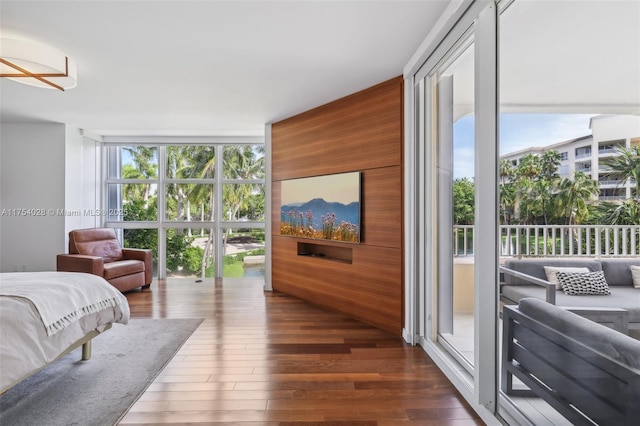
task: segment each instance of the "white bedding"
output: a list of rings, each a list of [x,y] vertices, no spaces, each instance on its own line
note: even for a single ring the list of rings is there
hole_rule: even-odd
[[[102,331],[108,323],[127,323],[130,315],[128,303],[125,297],[105,280],[94,275],[80,273],[43,272],[39,273],[0,274],[0,288],[5,287],[5,282],[14,282],[23,274],[26,281],[41,280],[40,290],[41,296],[33,299],[47,299],[47,293],[55,294],[52,298],[61,299],[61,304],[68,306],[61,311],[67,311],[66,318],[70,312],[80,312],[73,316],[73,320],[65,320],[63,327],[58,326],[55,333],[50,335],[44,323],[52,320],[43,320],[38,309],[30,299],[22,297],[0,295],[0,392],[6,389],[54,360],[68,347],[82,338],[89,332],[95,329]],[[58,290],[51,291],[52,283],[70,278],[66,274],[73,274],[71,281],[76,282],[75,291],[82,291],[86,296],[73,297],[77,305],[78,300],[91,300],[95,298],[93,294],[101,295],[110,293],[115,301],[102,309],[91,312],[70,305],[64,301],[64,293],[60,294],[60,286],[54,285]],[[59,311],[56,307],[48,313]],[[10,280],[5,281],[8,275]]]
[[[77,320],[85,316],[123,303],[123,298],[126,305],[126,300],[119,291],[109,284],[102,278],[98,276],[84,273],[70,272],[25,272],[21,273],[2,273],[0,280],[0,296],[19,297],[28,299],[33,303],[39,313],[48,335],[53,335]]]

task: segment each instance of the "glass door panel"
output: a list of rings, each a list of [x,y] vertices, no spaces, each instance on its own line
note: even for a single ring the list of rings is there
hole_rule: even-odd
[[[610,174],[609,162],[632,146],[640,128],[640,5],[638,1],[591,1],[553,2],[516,0],[505,4],[499,16],[499,88],[500,162],[498,183],[500,207],[498,212],[502,247],[500,265],[514,257],[584,258],[596,243],[574,231],[572,227],[587,229],[591,227],[637,224],[639,219],[611,213],[614,208],[620,214],[627,205],[637,205],[637,201],[631,198],[633,183]],[[560,413],[536,396],[501,392],[499,399],[502,415],[524,416],[532,423],[570,424]],[[516,378],[512,388],[519,390],[526,389],[526,385]],[[499,369],[504,361],[498,350]],[[498,321],[498,333],[502,331],[502,322]],[[544,31],[540,31],[540,22],[544,22]]]
[[[434,95],[436,99],[433,103],[436,109],[437,145],[436,161],[437,165],[438,283],[437,294],[438,324],[437,328],[439,341],[471,372],[473,364],[474,338],[474,258],[473,254],[474,190],[474,54],[472,37],[466,35],[446,57],[432,78],[435,83]]]

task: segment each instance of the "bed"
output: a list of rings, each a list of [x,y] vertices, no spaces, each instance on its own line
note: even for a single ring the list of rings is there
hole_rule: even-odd
[[[83,346],[82,359],[89,359],[92,338],[107,330],[115,323],[127,324],[130,316],[129,306],[126,298],[114,287],[101,277],[87,273],[69,272],[22,272],[18,273],[0,273],[0,394],[76,348]]]

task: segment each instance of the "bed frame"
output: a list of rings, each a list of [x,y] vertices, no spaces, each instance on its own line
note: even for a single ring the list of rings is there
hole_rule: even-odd
[[[97,336],[103,333],[112,327],[112,323],[108,323],[103,326],[102,332],[96,329],[89,331],[85,336],[73,343],[59,354],[55,359],[39,368],[30,372],[5,388],[0,391],[0,395],[4,394],[5,392],[34,374],[40,371],[81,346],[82,350],[81,360],[86,361],[91,358],[92,344],[92,339]]]

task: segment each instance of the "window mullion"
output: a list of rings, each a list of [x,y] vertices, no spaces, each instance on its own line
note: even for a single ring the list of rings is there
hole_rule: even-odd
[[[223,244],[221,222],[223,219],[223,190],[222,185],[224,145],[217,145],[215,152],[216,157],[215,162],[215,175],[216,179],[215,190],[215,241],[215,274],[216,278],[223,278]]]
[[[158,148],[158,190],[158,204],[157,208],[158,214],[156,225],[158,232],[158,278],[162,279],[166,279],[166,230],[164,223],[166,220],[166,186],[165,182],[166,178],[166,146],[160,145]]]

